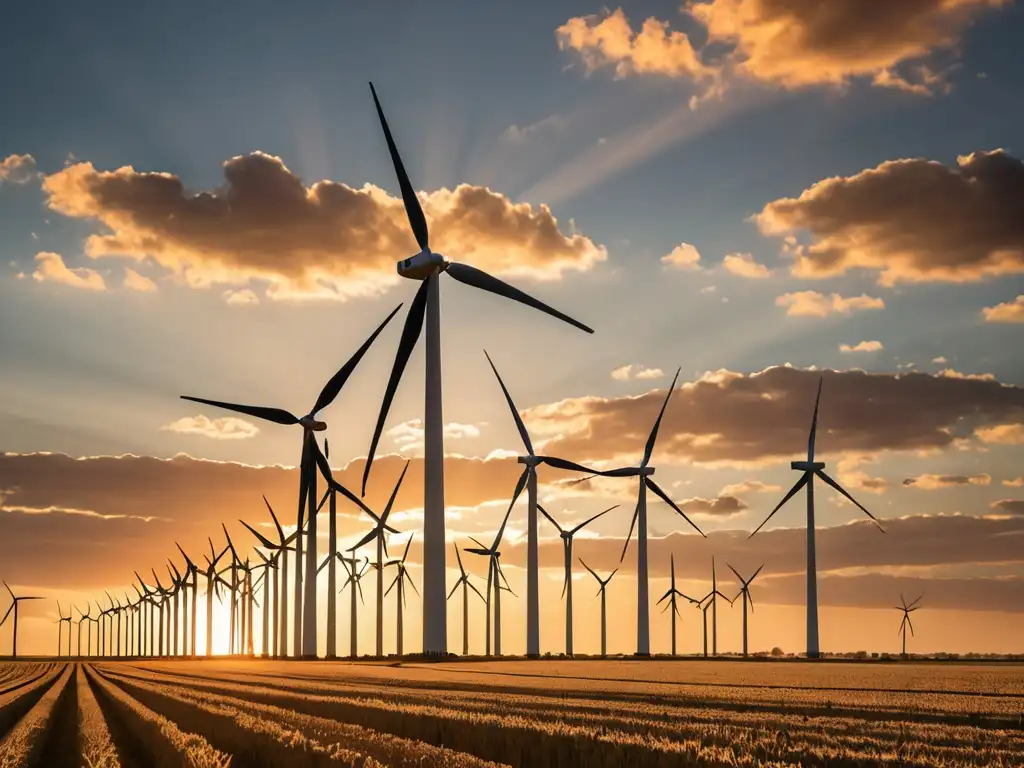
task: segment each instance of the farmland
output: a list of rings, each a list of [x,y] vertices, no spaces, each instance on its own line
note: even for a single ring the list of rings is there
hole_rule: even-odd
[[[1024,765],[1024,664],[829,664],[672,661],[492,661],[447,663],[224,661],[97,661],[93,663],[23,662],[0,664],[0,766],[292,766],[549,766],[914,765],[923,766]]]

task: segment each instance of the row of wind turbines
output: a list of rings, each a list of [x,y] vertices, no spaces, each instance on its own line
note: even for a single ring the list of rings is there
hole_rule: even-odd
[[[425,326],[426,340],[423,565],[423,653],[440,656],[448,653],[446,561],[439,283],[443,273],[462,283],[529,306],[590,334],[594,330],[510,285],[474,267],[456,262],[430,250],[427,222],[399,154],[372,82],[371,92],[399,184],[410,227],[421,251],[397,263],[398,275],[421,282],[408,311],[374,431],[358,496],[336,480],[315,435],[328,427],[317,415],[333,403],[367,351],[402,306],[396,307],[322,389],[309,412],[300,418],[286,410],[187,396],[182,398],[274,423],[302,428],[296,529],[287,537],[271,509],[278,540],[268,539],[247,524],[268,554],[256,549],[260,561],[241,560],[229,539],[225,549],[206,555],[207,651],[211,652],[212,599],[221,587],[231,593],[231,648],[237,639],[252,647],[252,616],[258,584],[263,586],[264,641],[271,628],[275,656],[317,657],[318,604],[316,599],[317,575],[326,567],[328,594],[337,595],[338,561],[342,563],[352,589],[353,635],[356,591],[367,567],[377,570],[377,652],[382,652],[383,568],[395,565],[400,628],[406,583],[415,589],[402,560],[387,560],[387,535],[399,533],[386,522],[407,470],[402,471],[384,511],[378,515],[362,501],[381,434],[407,364]],[[600,515],[566,531],[538,505],[536,468],[542,464],[557,469],[610,478],[636,478],[637,500],[620,562],[624,558],[634,529],[637,535],[636,654],[650,656],[650,621],[647,504],[649,490],[704,537],[703,533],[653,479],[655,469],[651,462],[661,423],[679,375],[677,370],[636,466],[597,470],[562,458],[536,454],[528,432],[494,363],[487,357],[509,407],[526,452],[517,459],[524,466],[498,534],[490,547],[476,541],[468,551],[488,558],[488,598],[493,592],[495,627],[500,625],[500,592],[509,588],[500,567],[500,542],[508,517],[524,489],[527,495],[526,655],[539,656],[538,511],[557,526],[565,546],[566,563],[571,567],[573,534]],[[135,647],[146,647],[141,617],[148,614],[150,650],[156,622],[172,643],[164,608],[172,598],[176,617],[179,595],[192,593],[191,651],[194,655],[198,567],[181,551],[186,560],[186,575],[176,574],[165,589],[153,571],[155,587],[138,578],[137,599],[115,600],[95,618],[79,611],[79,635],[82,621],[103,621],[99,616],[134,619]],[[815,558],[813,485],[816,478],[837,490],[878,524],[874,516],[824,472],[825,463],[813,459],[821,388],[819,383],[806,460],[791,463],[802,475],[753,535],[805,486],[807,490],[807,656],[819,656]],[[374,527],[350,552],[373,541],[378,557],[361,565],[338,552],[335,534],[338,495],[371,517]],[[295,553],[292,652],[288,654],[288,552]],[[318,512],[328,501],[328,557],[318,560]],[[327,601],[327,656],[337,656],[335,600]],[[326,481],[326,493],[318,500],[318,474]],[[220,571],[216,564],[230,551],[232,561]],[[466,597],[469,584],[459,558],[462,586]],[[275,611],[269,616],[267,591],[273,591]],[[571,620],[567,620],[567,649],[572,651]],[[670,592],[673,614],[680,593]],[[495,631],[495,651],[500,653],[500,631]],[[567,599],[567,616],[571,616],[571,592]],[[748,580],[741,591],[746,605]],[[714,617],[716,601],[709,602]]]

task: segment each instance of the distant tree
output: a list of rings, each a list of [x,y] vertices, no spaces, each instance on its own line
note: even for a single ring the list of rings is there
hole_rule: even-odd
[[[781,657],[785,655],[782,649],[776,646],[771,649],[770,655],[773,657]]]

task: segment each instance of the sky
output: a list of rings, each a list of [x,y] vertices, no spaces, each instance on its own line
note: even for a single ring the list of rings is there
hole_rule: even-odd
[[[236,520],[269,526],[262,495],[294,526],[299,432],[179,400],[181,394],[307,411],[323,385],[391,311],[404,302],[323,418],[337,477],[356,490],[413,287],[394,270],[415,248],[367,82],[373,81],[431,226],[433,249],[496,275],[596,329],[591,336],[527,308],[443,277],[441,290],[449,586],[459,577],[452,549],[494,537],[520,471],[517,430],[483,351],[488,350],[541,452],[604,468],[636,463],[676,369],[680,370],[652,460],[658,482],[707,538],[661,502],[650,501],[651,598],[666,591],[673,556],[679,590],[699,598],[710,589],[712,556],[729,595],[754,570],[751,649],[804,649],[804,499],[798,495],[749,538],[798,477],[788,466],[804,452],[817,385],[823,384],[817,450],[828,472],[881,521],[884,535],[854,506],[819,482],[815,499],[823,651],[898,651],[899,601],[923,595],[911,651],[1021,652],[1024,647],[1024,195],[1022,6],[1009,0],[917,0],[865,10],[858,0],[718,0],[614,6],[560,1],[533,4],[401,3],[387,9],[347,2],[179,4],[158,9],[114,1],[84,9],[44,1],[15,8],[10,39],[0,51],[0,351],[0,575],[16,593],[46,597],[19,609],[19,651],[46,654],[56,647],[57,604],[83,606],[176,556],[175,541],[197,556],[224,523],[239,547],[255,542]],[[573,475],[541,469],[541,504],[564,525],[620,505],[580,532],[574,552],[602,575],[619,568],[608,590],[610,652],[635,649],[636,538],[620,559],[637,492],[630,480],[571,482]],[[380,510],[407,460],[410,468],[393,510],[393,552],[414,534],[408,562],[417,585],[421,579],[423,358],[419,344],[391,409],[365,499]],[[503,594],[503,651],[525,650],[525,502],[511,511],[501,555],[514,595]],[[563,650],[562,547],[553,526],[541,520],[542,650]],[[575,650],[599,647],[597,582],[574,562]],[[339,548],[351,547],[370,527],[353,506],[339,505]],[[719,650],[739,649],[741,608],[719,610]],[[701,615],[690,606],[679,619],[681,652],[701,646]],[[405,648],[420,646],[421,601],[409,593]],[[668,651],[670,619],[653,609],[652,650]],[[484,613],[473,597],[470,645],[482,649]],[[461,606],[450,606],[449,647],[461,648]],[[394,592],[386,602],[387,649],[394,647]],[[361,612],[360,642],[371,648],[373,613]],[[462,556],[482,590],[485,563]],[[12,622],[0,628],[0,653],[10,648]],[[339,611],[339,638],[347,638],[347,608]]]

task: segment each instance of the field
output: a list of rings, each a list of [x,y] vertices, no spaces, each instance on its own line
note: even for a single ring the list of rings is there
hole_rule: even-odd
[[[407,766],[461,768],[489,766],[737,766],[744,765],[931,766],[1024,765],[1024,664],[951,664],[763,663],[680,661],[525,661],[430,663],[372,663],[215,660],[75,663],[31,661],[0,663],[0,766],[312,766]]]

